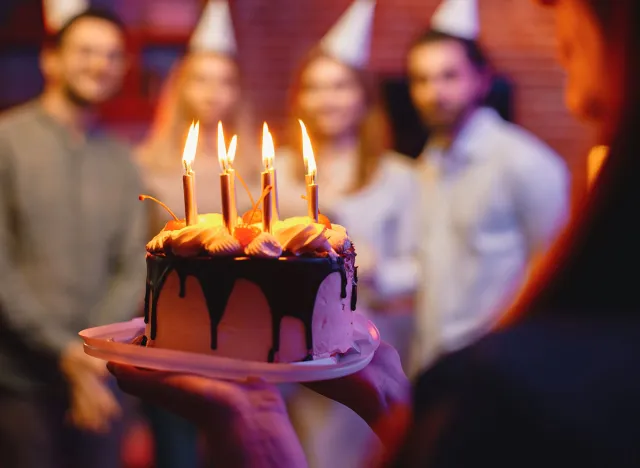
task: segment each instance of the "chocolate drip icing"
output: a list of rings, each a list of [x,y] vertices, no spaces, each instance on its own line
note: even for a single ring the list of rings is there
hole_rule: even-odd
[[[354,273],[352,283],[351,306],[351,310],[355,312],[357,305],[357,294],[358,274],[357,276],[358,271],[358,267],[354,267]]]
[[[148,279],[146,283],[144,302],[144,323],[147,324],[149,323],[149,304],[151,288],[150,287]],[[149,278],[150,274],[149,264],[147,264],[147,278]]]
[[[184,297],[187,276],[194,276],[199,283],[204,295],[210,318],[211,330],[211,349],[217,349],[217,328],[222,318],[236,281],[244,278],[260,287],[270,307],[272,319],[272,347],[267,358],[269,362],[273,362],[280,347],[280,328],[283,317],[289,316],[300,319],[304,325],[306,345],[310,356],[313,348],[312,329],[312,321],[317,292],[324,279],[332,273],[339,272],[341,276],[341,297],[346,299],[348,280],[344,259],[283,257],[279,259],[237,258],[198,258],[190,259],[160,256],[147,256],[148,274],[147,286],[151,291],[151,340],[155,339],[157,327],[157,305],[161,290],[168,275],[175,270],[180,280],[180,297]],[[145,317],[148,313],[149,304],[145,302]]]
[[[150,339],[155,341],[157,330],[157,306],[160,294],[163,286],[169,273],[173,270],[170,264],[162,265],[158,265],[158,267],[150,263],[150,259],[157,258],[148,256],[147,259],[148,274],[147,279],[147,286],[151,292],[151,312],[145,307],[145,317],[149,316],[150,328]],[[148,303],[144,305],[147,307]]]
[[[147,283],[145,291],[144,304],[144,322],[145,324],[149,323],[149,305],[150,293],[151,289],[148,283]]]

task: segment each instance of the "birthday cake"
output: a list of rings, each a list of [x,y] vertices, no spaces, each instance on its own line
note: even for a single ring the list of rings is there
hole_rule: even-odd
[[[206,354],[237,359],[272,362],[293,362],[327,357],[349,351],[353,345],[353,319],[357,298],[357,279],[354,248],[345,229],[325,219],[322,225],[307,217],[292,218],[274,222],[270,232],[264,232],[260,223],[248,224],[240,222],[231,235],[220,214],[200,215],[197,223],[188,226],[182,221],[171,221],[147,245],[147,273],[145,303],[145,330],[138,342],[145,346]]]

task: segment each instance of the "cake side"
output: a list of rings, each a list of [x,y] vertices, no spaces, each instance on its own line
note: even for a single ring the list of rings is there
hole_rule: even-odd
[[[353,314],[356,304],[355,254],[351,251],[342,256],[312,257],[283,257],[276,259],[213,257],[187,258],[159,255],[147,255],[148,275],[145,314],[147,345],[242,359],[275,362],[290,362],[322,357],[345,352],[353,345]]]
[[[197,224],[188,226],[178,222],[171,222],[147,244],[147,292],[145,298],[145,329],[144,345],[241,359],[274,362],[290,362],[324,357],[348,351],[353,345],[353,314],[356,304],[356,286],[355,251],[346,231],[342,226],[328,223],[319,224],[306,217],[291,218],[274,223],[273,232],[262,232],[259,224],[248,225],[240,223],[231,233],[225,228],[220,214],[201,215]]]

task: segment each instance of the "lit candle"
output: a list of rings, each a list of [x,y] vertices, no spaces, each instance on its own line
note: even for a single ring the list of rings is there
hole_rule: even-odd
[[[182,161],[184,169],[183,180],[183,184],[186,225],[193,225],[197,223],[198,216],[197,211],[197,206],[195,196],[195,173],[192,168],[196,153],[199,130],[199,121],[191,124],[185,145],[183,153]]]
[[[218,122],[218,156],[222,172],[220,175],[221,187],[221,201],[223,218],[225,226],[230,234],[232,234],[237,224],[236,194],[235,189],[234,172],[232,166],[235,156],[237,144],[237,137],[233,137],[227,154],[223,131],[222,123]]]
[[[266,232],[271,232],[272,224],[278,220],[278,210],[277,183],[274,165],[275,147],[272,136],[269,131],[267,124],[263,123],[262,157],[264,170],[261,174],[261,191],[263,192],[268,186],[272,187],[271,191],[263,198],[263,230]]]
[[[318,192],[318,185],[316,184],[317,170],[313,149],[305,126],[303,122],[299,119],[302,131],[303,155],[305,170],[305,177],[307,192],[308,216],[317,224],[319,215]]]

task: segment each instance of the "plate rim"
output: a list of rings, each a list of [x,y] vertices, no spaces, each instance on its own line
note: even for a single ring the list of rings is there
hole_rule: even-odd
[[[297,362],[293,363],[270,363],[258,361],[248,361],[184,351],[155,348],[146,348],[104,337],[105,334],[121,334],[129,331],[133,334],[144,327],[143,317],[138,317],[126,322],[121,322],[85,329],[78,333],[84,342],[84,353],[102,360],[137,366],[155,370],[171,372],[180,372],[230,380],[245,380],[251,378],[259,378],[268,382],[277,383],[309,382],[343,377],[357,372],[368,365],[380,343],[380,334],[374,323],[362,314],[354,313],[354,326],[359,326],[365,339],[355,340],[362,347],[359,354],[350,353],[339,358],[332,363]],[[323,358],[327,360],[336,358]]]

